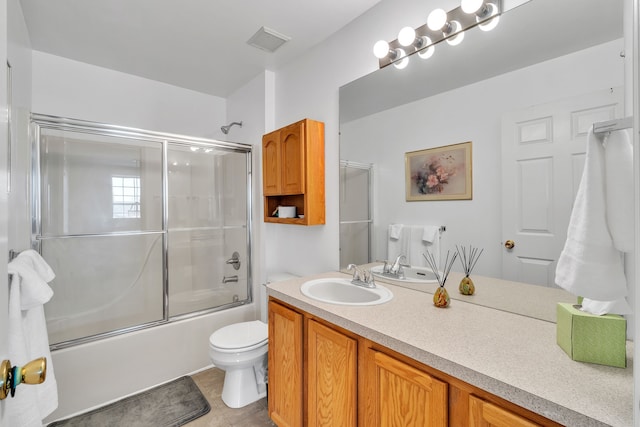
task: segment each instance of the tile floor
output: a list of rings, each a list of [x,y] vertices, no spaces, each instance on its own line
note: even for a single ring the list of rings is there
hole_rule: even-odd
[[[266,398],[265,398],[239,409],[233,409],[226,406],[221,399],[221,395],[224,378],[224,371],[217,368],[211,368],[193,375],[193,379],[209,402],[211,407],[210,412],[203,416],[185,425],[187,427],[270,427],[276,425],[269,419]]]

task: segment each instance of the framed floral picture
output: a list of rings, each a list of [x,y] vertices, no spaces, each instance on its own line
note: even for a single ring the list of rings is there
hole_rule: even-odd
[[[468,142],[404,153],[405,154],[406,194],[406,201],[455,200],[472,199],[472,143]]]

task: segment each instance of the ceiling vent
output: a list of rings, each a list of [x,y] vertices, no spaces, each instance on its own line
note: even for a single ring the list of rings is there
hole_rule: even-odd
[[[268,52],[275,52],[278,48],[291,39],[291,38],[266,27],[262,27],[246,42],[250,45]]]

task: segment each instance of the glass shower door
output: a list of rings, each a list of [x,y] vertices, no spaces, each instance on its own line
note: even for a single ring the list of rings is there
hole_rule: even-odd
[[[39,229],[35,229],[35,244],[56,275],[51,284],[55,296],[44,306],[51,345],[163,320],[163,229],[161,212],[162,200],[162,144],[152,141],[94,134],[79,130],[41,127],[38,131],[40,137],[36,152],[39,157],[38,201],[40,218]]]
[[[371,244],[372,236],[372,169],[371,165],[363,164],[341,160],[340,165],[340,267],[345,268],[351,263],[359,265],[368,263],[372,261]]]
[[[55,296],[44,306],[51,348],[58,349],[228,308],[251,302],[251,146],[56,117],[31,114],[31,133],[33,137],[32,192],[32,245],[52,268],[57,277],[50,283]]]
[[[169,316],[174,317],[205,310],[219,308],[249,299],[248,290],[249,271],[248,252],[248,168],[249,152],[206,145],[191,145],[170,142],[168,146],[168,257],[169,285]]]

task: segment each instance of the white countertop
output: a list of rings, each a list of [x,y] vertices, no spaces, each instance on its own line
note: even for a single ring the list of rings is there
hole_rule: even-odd
[[[624,369],[572,361],[556,343],[556,327],[554,323],[453,299],[450,307],[444,309],[433,306],[431,294],[384,283],[395,295],[389,303],[372,306],[347,306],[322,303],[306,297],[299,290],[301,284],[308,280],[325,277],[350,277],[335,271],[313,276],[274,283],[267,285],[269,295],[412,358],[423,363],[564,425],[585,427],[604,425],[626,427],[633,425],[633,398],[632,343],[627,343],[628,367]],[[457,281],[454,286],[446,286],[450,294],[457,291]]]

